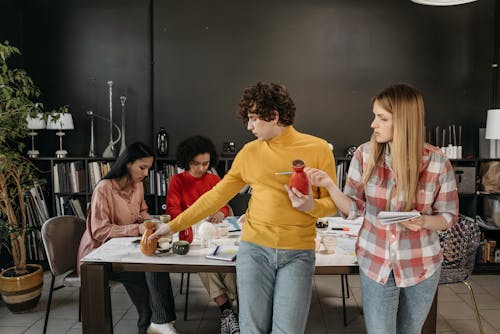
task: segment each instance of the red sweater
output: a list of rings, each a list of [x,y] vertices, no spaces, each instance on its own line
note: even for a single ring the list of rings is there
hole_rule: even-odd
[[[214,187],[220,180],[220,179],[216,174],[206,173],[200,178],[196,178],[186,171],[179,174],[173,175],[170,179],[168,187],[166,202],[167,207],[166,212],[173,219],[190,206],[203,194]],[[227,205],[218,210],[223,212],[225,216],[229,216],[229,208]],[[218,211],[211,213],[214,214]]]

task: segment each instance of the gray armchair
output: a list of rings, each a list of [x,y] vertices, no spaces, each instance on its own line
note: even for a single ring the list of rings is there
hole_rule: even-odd
[[[85,220],[75,216],[59,216],[48,219],[42,226],[41,233],[52,277],[47,305],[43,333],[45,334],[47,329],[48,320],[50,312],[53,291],[57,290],[65,286],[72,287],[80,287],[80,279],[77,275],[76,271],[77,261],[77,254],[81,238],[86,228]],[[61,287],[54,287],[56,276],[64,275]],[[79,300],[79,322],[81,319],[81,294]]]

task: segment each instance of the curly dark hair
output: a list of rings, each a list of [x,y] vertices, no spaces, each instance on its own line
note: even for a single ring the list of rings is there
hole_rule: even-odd
[[[254,113],[258,115],[261,120],[270,121],[275,117],[273,111],[277,111],[279,115],[279,124],[287,126],[293,124],[296,108],[294,103],[285,86],[277,83],[265,83],[259,82],[256,84],[246,88],[239,102],[239,109],[237,113],[238,118],[244,123],[248,123],[248,113]]]
[[[208,153],[210,154],[210,164],[209,168],[214,167],[217,163],[217,153],[214,145],[212,141],[206,137],[198,136],[195,136],[187,138],[178,145],[176,155],[177,165],[185,170],[189,170],[189,164],[193,159],[193,158],[199,154]]]

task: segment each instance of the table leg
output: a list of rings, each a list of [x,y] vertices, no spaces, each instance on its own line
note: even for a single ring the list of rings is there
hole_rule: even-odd
[[[344,326],[347,326],[346,309],[346,304],[345,297],[346,299],[345,293],[344,274],[341,274],[341,284],[342,296],[342,300],[343,318]]]
[[[113,333],[110,295],[109,278],[110,266],[107,264],[85,263],[81,265],[81,283],[82,305],[82,330],[83,334],[100,333],[100,334]]]
[[[437,309],[438,290],[436,290],[435,296],[427,317],[424,323],[422,330],[422,334],[436,334]]]

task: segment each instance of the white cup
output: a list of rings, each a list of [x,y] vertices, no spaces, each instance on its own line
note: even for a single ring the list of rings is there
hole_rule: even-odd
[[[325,236],[322,238],[322,242],[325,248],[325,252],[328,254],[330,254],[335,253],[335,249],[337,244],[337,238],[333,236]]]

